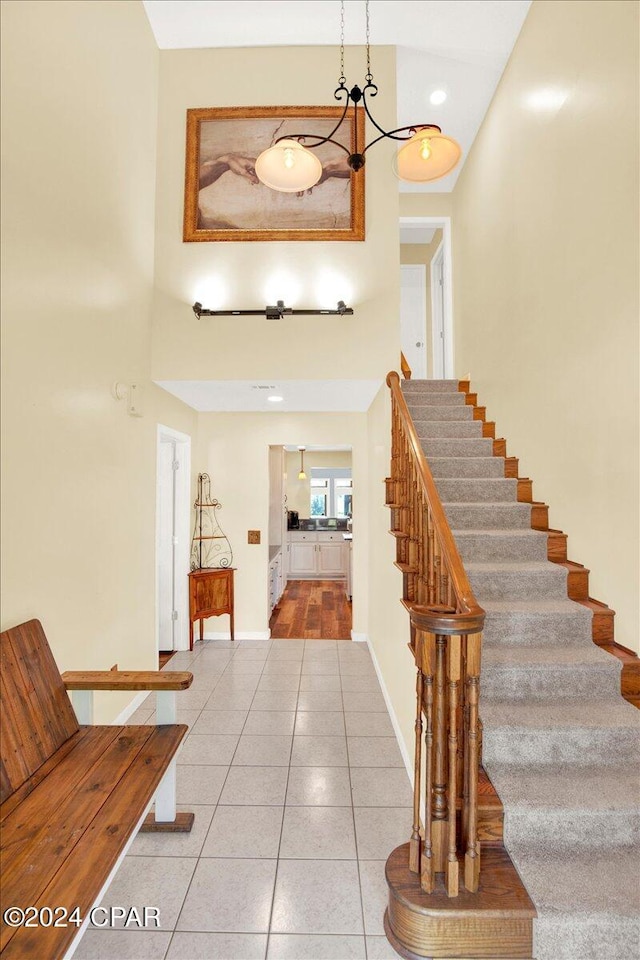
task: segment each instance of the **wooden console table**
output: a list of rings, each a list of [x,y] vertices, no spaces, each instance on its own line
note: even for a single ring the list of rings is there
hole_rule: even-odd
[[[230,614],[230,630],[231,640],[234,640],[234,568],[206,568],[193,571],[189,574],[189,629],[190,649],[193,650],[193,627],[194,621],[199,620],[199,640],[203,640],[203,621],[207,618],[224,614]]]

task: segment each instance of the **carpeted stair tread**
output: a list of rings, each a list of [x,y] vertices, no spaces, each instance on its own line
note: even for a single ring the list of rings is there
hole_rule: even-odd
[[[414,425],[419,438],[424,439],[440,438],[449,439],[475,439],[482,438],[482,425],[480,421],[474,420],[458,421],[460,420],[447,421],[414,419]]]
[[[517,479],[503,478],[434,478],[441,500],[448,502],[480,502],[484,503],[517,502]]]
[[[430,457],[428,461],[430,469],[434,479],[443,478],[471,479],[478,478],[504,478],[504,458],[485,456],[487,457]]]
[[[543,598],[547,597],[561,599],[566,595],[566,581],[567,573],[565,568],[547,561],[541,562],[490,562],[485,563],[477,562],[466,563],[465,568],[477,599],[481,605],[486,600],[529,599]]]
[[[466,406],[466,399],[464,394],[450,391],[436,392],[432,391],[427,394],[414,391],[408,393],[404,391],[405,400],[410,408],[422,406]]]
[[[609,698],[587,702],[555,701],[543,705],[508,700],[484,702],[481,710],[486,735],[490,735],[491,729],[505,724],[522,729],[534,729],[545,730],[555,725],[568,727],[577,726],[592,728],[615,728],[628,730],[640,737],[640,711],[621,698],[617,702]],[[640,750],[640,739],[636,745]]]
[[[578,646],[562,646],[554,644],[525,647],[493,647],[483,651],[483,665],[492,667],[511,666],[523,669],[533,667],[548,665],[553,667],[562,666],[566,667],[588,665],[603,665],[611,669],[617,677],[622,667],[622,663],[592,643]]]
[[[485,697],[492,699],[508,698],[516,700],[528,699],[537,701],[599,698],[605,696],[614,697],[619,694],[621,663],[591,644],[596,657],[591,654],[590,647],[584,645],[569,647],[500,647],[485,645],[483,652],[483,669],[482,690]]]
[[[485,562],[534,561],[541,562],[547,560],[547,536],[541,532],[529,529],[514,530],[508,529],[496,529],[492,530],[452,530],[463,563],[474,562]]]
[[[449,406],[442,404],[435,405],[421,404],[407,402],[414,422],[431,421],[455,421],[460,422],[473,420],[473,407],[466,405],[453,405]]]
[[[473,439],[441,438],[422,439],[422,446],[425,454],[429,460],[433,457],[462,458],[467,459],[473,457],[479,457],[484,458],[492,456],[493,450],[493,439],[479,436]]]
[[[531,505],[527,503],[482,503],[444,502],[442,504],[452,529],[464,530],[471,529],[531,529]]]
[[[559,647],[582,645],[592,645],[591,636],[592,612],[585,607],[567,599],[547,599],[535,601],[520,599],[505,601],[483,601],[482,605],[487,615],[483,635],[483,647],[492,645],[521,646],[546,645],[555,641]]]
[[[405,380],[401,382],[402,393],[412,395],[418,393],[439,393],[448,391],[455,393],[459,393],[459,382],[456,380]]]
[[[499,795],[503,803],[526,809],[555,809],[565,807],[569,810],[587,810],[604,811],[629,808],[636,832],[640,827],[640,815],[637,808],[638,788],[638,776],[626,766],[603,767],[599,765],[581,766],[574,770],[565,764],[550,764],[542,770],[532,770],[528,767],[502,767],[493,764],[491,776],[500,781]],[[585,834],[584,841],[597,846],[608,839]],[[535,849],[535,837],[531,836],[529,841],[523,839],[520,844],[523,848],[528,843]]]

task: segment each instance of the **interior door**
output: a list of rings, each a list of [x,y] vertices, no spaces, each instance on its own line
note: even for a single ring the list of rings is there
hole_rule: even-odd
[[[444,252],[441,245],[433,258],[431,264],[432,329],[433,345],[433,377],[439,380],[445,378],[445,353],[446,349],[445,334],[444,287]]]
[[[400,308],[401,330],[401,349],[412,371],[412,378],[417,379],[425,379],[427,375],[426,316],[426,265],[401,265],[401,289]]]

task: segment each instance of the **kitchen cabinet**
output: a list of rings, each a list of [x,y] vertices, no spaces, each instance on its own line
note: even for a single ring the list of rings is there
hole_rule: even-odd
[[[269,582],[269,616],[271,616],[273,610],[281,598],[284,588],[284,580],[283,557],[282,552],[278,549],[277,554],[270,559],[268,576]]]
[[[344,540],[340,532],[304,532],[290,531],[288,537],[289,556],[288,571],[288,579],[343,579],[346,574],[346,560]]]

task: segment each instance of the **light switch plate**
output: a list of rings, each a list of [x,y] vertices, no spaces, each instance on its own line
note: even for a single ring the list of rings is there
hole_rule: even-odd
[[[258,530],[248,530],[248,544],[260,544],[261,540],[261,532]]]

